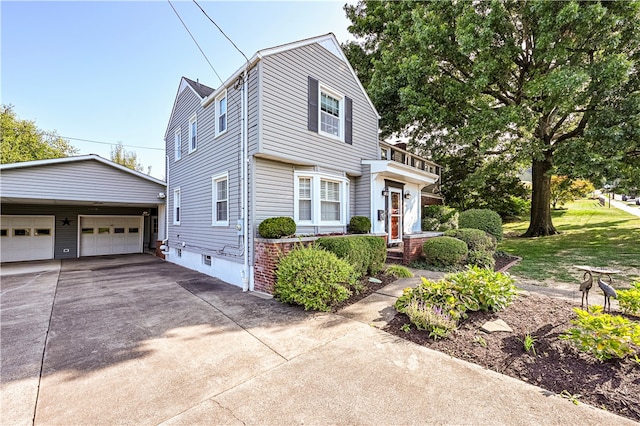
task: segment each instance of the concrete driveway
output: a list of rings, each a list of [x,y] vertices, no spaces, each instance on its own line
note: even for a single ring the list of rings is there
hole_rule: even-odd
[[[332,314],[309,313],[248,293],[215,279],[146,255],[133,255],[78,259],[45,263],[37,270],[6,269],[3,264],[1,303],[1,407],[3,425],[56,424],[392,424],[441,423],[508,424],[634,424],[624,419],[584,405],[577,406],[532,386],[393,337],[366,324]]]

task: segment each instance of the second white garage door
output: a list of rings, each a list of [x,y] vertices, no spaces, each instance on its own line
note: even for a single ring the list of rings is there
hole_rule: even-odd
[[[139,216],[80,216],[80,236],[79,240],[80,250],[79,249],[80,256],[90,256],[114,254],[141,253],[143,250],[143,217]]]

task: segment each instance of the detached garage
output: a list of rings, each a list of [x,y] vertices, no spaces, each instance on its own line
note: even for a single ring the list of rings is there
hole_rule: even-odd
[[[1,165],[0,196],[1,207],[0,224],[0,262],[7,262],[115,254],[138,253],[155,248],[158,241],[164,239],[165,199],[166,183],[152,177],[126,168],[96,155],[90,155]]]

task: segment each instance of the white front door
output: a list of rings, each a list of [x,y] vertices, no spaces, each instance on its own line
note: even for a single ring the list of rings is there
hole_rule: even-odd
[[[0,217],[0,262],[6,262],[49,259],[54,259],[54,240],[55,220],[54,216],[31,216],[5,215]]]
[[[402,242],[402,192],[400,189],[390,188],[388,211],[388,237],[389,243],[397,243]]]
[[[90,256],[114,254],[141,253],[143,250],[143,216],[80,216],[79,245],[80,245],[79,256]]]

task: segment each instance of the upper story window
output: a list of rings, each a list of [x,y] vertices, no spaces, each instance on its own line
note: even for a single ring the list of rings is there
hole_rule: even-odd
[[[336,137],[340,139],[342,132],[342,107],[343,99],[321,90],[320,121],[320,131]]]
[[[180,225],[181,217],[181,189],[177,187],[174,191],[173,208],[173,223],[176,225]]]
[[[216,137],[226,132],[227,128],[227,94],[226,90],[216,98]]]
[[[176,161],[181,159],[181,130],[179,127],[175,132],[174,139],[175,159]]]
[[[294,220],[302,225],[323,226],[345,225],[345,219],[348,215],[348,190],[349,184],[348,179],[327,176],[311,172],[295,172],[294,177],[294,196],[295,200],[294,207]]]
[[[197,149],[197,115],[195,114],[190,118],[189,123],[189,154]]]
[[[323,85],[317,80],[308,76],[308,130],[336,139],[352,144],[353,140],[352,132],[353,128],[352,121],[352,114],[353,104],[352,99],[337,92]]]
[[[228,205],[229,207],[228,198],[228,173],[212,177],[212,197],[213,201],[212,206],[212,226],[228,226],[229,222],[228,218],[229,216]]]

